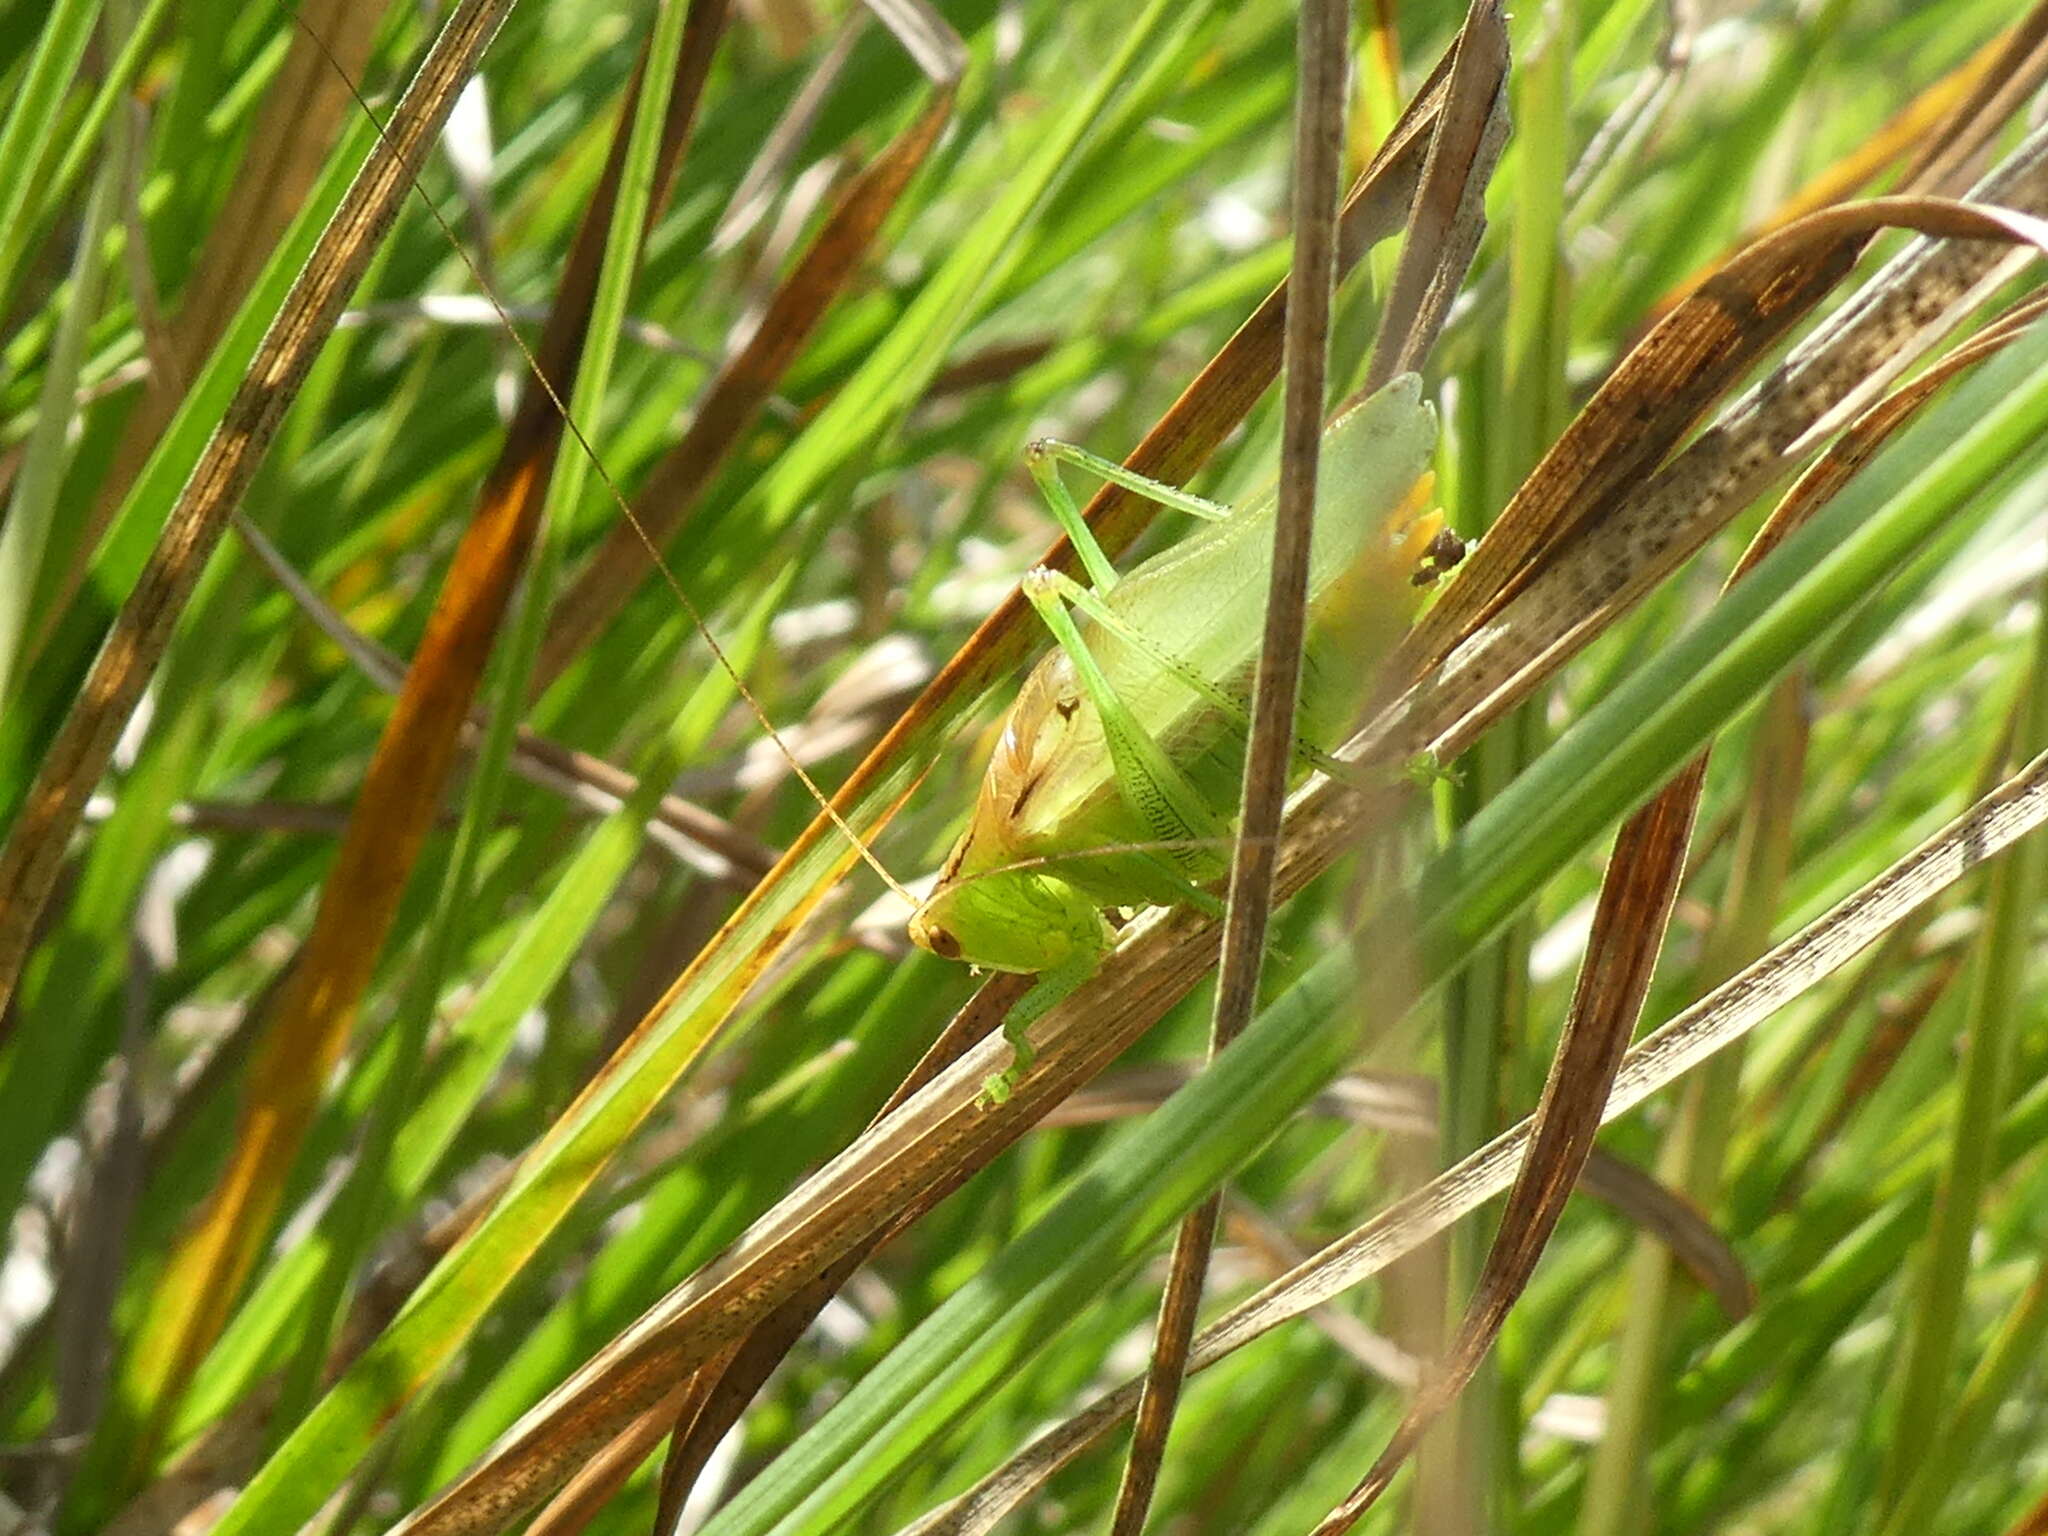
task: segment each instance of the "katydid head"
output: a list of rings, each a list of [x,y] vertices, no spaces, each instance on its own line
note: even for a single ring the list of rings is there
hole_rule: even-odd
[[[1114,934],[1096,903],[1072,884],[1037,870],[1009,869],[942,882],[913,914],[908,926],[911,941],[937,955],[993,970],[1023,973],[1042,972],[1109,949]]]

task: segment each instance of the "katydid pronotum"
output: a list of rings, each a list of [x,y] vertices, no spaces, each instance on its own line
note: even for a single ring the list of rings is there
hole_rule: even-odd
[[[1004,1023],[1016,1063],[987,1087],[999,1099],[1032,1056],[1025,1028],[1095,971],[1115,938],[1105,911],[1143,905],[1219,907],[1202,885],[1223,872],[1244,757],[1249,683],[1259,651],[1272,555],[1272,492],[1235,510],[1146,479],[1063,443],[1032,444],[1031,467],[1090,579],[1088,587],[1042,566],[1027,573],[1022,588],[1058,642],[1027,677],[1004,723],[969,823],[908,927],[912,941],[935,954],[989,969],[1040,975]],[[1317,746],[1358,708],[1362,684],[1420,602],[1417,574],[1456,557],[1428,498],[1437,419],[1415,375],[1402,375],[1331,422],[1322,440],[1307,604],[1310,622],[1296,732],[1302,765],[1336,767]],[[1054,461],[1067,460],[1205,522],[1189,536],[1119,577],[1059,480]]]

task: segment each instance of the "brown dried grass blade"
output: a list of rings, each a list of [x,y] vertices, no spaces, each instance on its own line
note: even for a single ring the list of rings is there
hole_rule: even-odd
[[[1510,500],[1475,551],[1468,555],[1405,646],[1405,660],[1416,675],[1436,664],[1499,609],[1574,526],[1594,521],[1601,504],[1654,468],[1726,389],[1841,279],[1871,231],[1864,229],[1788,239],[1770,250],[1752,246],[1642,340],[1611,374]]]
[[[1755,1290],[1740,1256],[1693,1202],[1668,1187],[1649,1171],[1595,1145],[1577,1187],[1665,1244],[1730,1318],[1741,1318],[1754,1307]],[[1311,1111],[1389,1134],[1439,1144],[1441,1136],[1435,1079],[1417,1074],[1356,1072],[1334,1081],[1311,1105]],[[1043,1129],[1119,1122],[1156,1109],[1191,1079],[1197,1069],[1185,1063],[1161,1062],[1116,1069],[1069,1098],[1040,1123]],[[1304,1255],[1286,1261],[1291,1269]]]
[[[1273,878],[1293,749],[1307,617],[1306,596],[1327,382],[1329,321],[1334,294],[1348,48],[1346,0],[1304,0],[1297,32],[1297,78],[1291,207],[1293,243],[1284,344],[1282,442],[1264,625],[1254,682],[1238,831],[1232,847],[1209,1046],[1211,1060],[1241,1032],[1256,1006],[1273,896]],[[1221,1210],[1221,1191],[1201,1201],[1180,1224],[1163,1293],[1147,1376],[1111,1520],[1111,1536],[1138,1536],[1145,1525],[1175,1412]],[[1461,67],[1453,63],[1450,92],[1417,198],[1428,194],[1443,137],[1454,121]],[[1402,271],[1416,250],[1412,220]]]
[[[254,283],[264,254],[274,249],[311,187],[343,121],[357,108],[347,82],[361,78],[382,20],[379,7],[342,0],[311,0],[298,8],[284,62],[268,88],[259,119],[250,129],[247,151],[175,310],[151,346],[152,372],[141,400],[124,426],[84,538],[50,612],[64,612],[86,573],[86,561],[176,410],[187,382],[215,345]]]
[[[1335,265],[1335,207],[1344,130],[1343,62],[1349,51],[1341,5],[1305,6],[1300,27],[1293,209],[1295,244],[1285,342],[1285,406],[1273,561],[1243,784],[1242,812],[1230,868],[1209,1052],[1211,1059],[1242,1031],[1255,1006],[1272,902],[1304,638],[1304,597],[1326,383],[1327,332]],[[1433,342],[1483,233],[1483,193],[1506,133],[1504,90],[1509,57],[1504,19],[1495,0],[1475,0],[1453,49],[1445,100],[1421,178],[1365,387],[1372,390],[1401,368],[1418,366]],[[1111,1522],[1112,1536],[1138,1536],[1146,1521],[1175,1413],[1221,1211],[1220,1192],[1185,1216],[1174,1243],[1149,1366]]]
[[[1432,351],[1452,302],[1464,281],[1485,228],[1484,195],[1509,132],[1505,93],[1510,60],[1505,14],[1500,4],[1473,0],[1454,46],[1444,105],[1425,165],[1363,388],[1368,394],[1399,373],[1419,369]]]
[[[701,1372],[686,1378],[582,1466],[547,1503],[526,1528],[526,1536],[576,1536],[607,1508],[679,1419],[693,1414],[713,1379],[709,1373],[727,1361],[721,1361]],[[657,1519],[653,1528],[658,1531],[674,1530],[674,1524]]]
[[[1731,1322],[1750,1315],[1757,1303],[1757,1287],[1738,1251],[1690,1198],[1662,1182],[1641,1166],[1607,1153],[1595,1145],[1580,1177],[1578,1189],[1611,1206],[1645,1233],[1662,1244]]]
[[[503,619],[530,549],[562,429],[555,393],[530,379],[379,740],[308,933],[251,1064],[232,1148],[216,1185],[172,1255],[135,1349],[153,1418],[140,1440],[147,1454],[177,1399],[177,1389],[217,1334],[266,1239],[324,1083],[347,1038],[432,820]],[[636,73],[608,164],[582,226],[535,361],[556,393],[570,389],[581,353],[639,85]],[[724,0],[700,0],[685,38],[664,135],[661,183],[666,184],[681,153],[723,21]]]
[[[1400,756],[1426,747],[1448,761],[1805,455],[1809,443],[1834,428],[2004,278],[2010,244],[2048,250],[2048,227],[2030,210],[2048,206],[2048,130],[2037,131],[1978,192],[2014,206],[1915,197],[1877,199],[1812,216],[1750,248],[1646,338],[1554,445],[1409,639],[1394,674],[1421,679],[1380,714],[1368,736],[1370,753]],[[1910,245],[1854,299],[1659,471],[1655,465],[1709,403],[1846,270],[1842,263],[1883,227],[1902,227],[1945,238]]]
[[[406,94],[390,136],[374,150],[290,293],[187,484],[44,759],[0,857],[0,1004],[11,995],[35,922],[43,909],[84,806],[210,555],[275,430],[412,182],[459,89],[508,6],[510,0],[472,0],[454,12]]]
[[[1770,547],[1813,507],[1833,496],[1947,381],[2018,339],[2048,311],[2048,293],[2018,304],[1926,371],[1871,408],[1849,426],[1797,480],[1758,539],[1780,528]]]
[[[1611,1082],[1638,1018],[1679,883],[1706,762],[1702,753],[1622,829],[1603,885],[1588,947],[1567,1021],[1535,1115],[1527,1150],[1469,1309],[1443,1362],[1426,1377],[1390,1443],[1356,1488],[1316,1529],[1318,1536],[1347,1530],[1379,1496],[1437,1416],[1452,1403],[1477,1369],[1552,1232],[1591,1149]]]
[[[674,1438],[663,1468],[660,1502],[653,1530],[671,1530],[714,1448],[740,1417],[773,1370],[847,1280],[880,1249],[958,1187],[957,1183],[939,1185],[894,1218],[890,1225],[848,1251],[762,1321],[730,1355],[695,1374],[696,1389],[671,1415]],[[871,1130],[996,1027],[1029,986],[1028,978],[1008,976],[994,979],[953,1020],[871,1122]]]

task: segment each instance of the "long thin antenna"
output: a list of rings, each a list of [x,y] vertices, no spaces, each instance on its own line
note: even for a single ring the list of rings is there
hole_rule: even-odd
[[[768,737],[825,816],[892,892],[915,908],[919,900],[892,875],[825,795],[787,744],[653,540],[634,512],[502,303],[483,276],[475,260],[414,173],[410,184],[498,317],[526,365],[650,557],[653,564]],[[382,140],[387,130],[316,29],[287,8],[306,36],[314,43]]]

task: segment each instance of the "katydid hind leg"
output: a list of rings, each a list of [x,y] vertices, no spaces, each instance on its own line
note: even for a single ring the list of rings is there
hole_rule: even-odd
[[[1103,628],[1142,652],[1218,710],[1243,735],[1250,731],[1250,716],[1244,704],[1123,616],[1095,592],[1059,572],[1046,570],[1040,579],[1050,584],[1059,596]],[[1303,739],[1297,738],[1293,753],[1302,766],[1315,768],[1342,782],[1359,782],[1357,769]]]
[[[1224,521],[1236,515],[1234,509],[1229,506],[1143,474],[1076,445],[1058,439],[1046,438],[1034,440],[1026,450],[1036,478],[1042,464],[1050,474],[1051,461],[1067,462],[1160,505],[1192,515],[1206,521]]]
[[[1066,446],[1050,440],[1038,440],[1026,447],[1026,463],[1064,534],[1074,548],[1084,570],[1097,591],[1107,592],[1113,589],[1118,579],[1115,569],[1060,477],[1056,465],[1057,449]]]
[[[1023,590],[1073,664],[1075,673],[1101,719],[1120,793],[1129,807],[1183,870],[1202,870],[1212,861],[1201,856],[1228,837],[1227,825],[1114,690],[1062,600],[1052,573],[1040,569],[1027,574]]]

